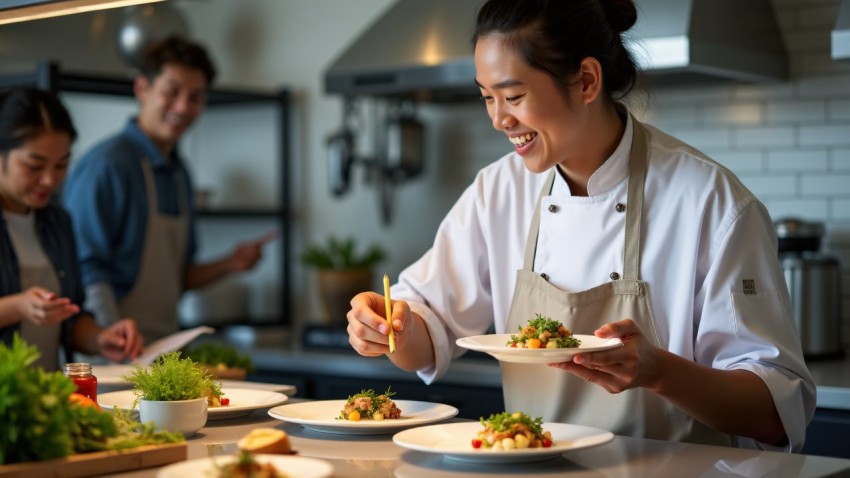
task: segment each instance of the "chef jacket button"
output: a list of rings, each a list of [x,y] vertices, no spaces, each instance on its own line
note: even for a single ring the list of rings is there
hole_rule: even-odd
[[[544,280],[548,281],[549,277],[546,273],[541,273],[540,275]]]
[[[612,272],[609,277],[613,280],[618,280],[620,277],[620,275],[616,272]]]
[[[624,212],[626,208],[626,206],[622,203],[617,203],[615,206],[615,210],[618,212]]]
[[[558,207],[557,205],[552,204],[548,206],[548,211],[552,213],[553,213],[557,212],[559,208]]]

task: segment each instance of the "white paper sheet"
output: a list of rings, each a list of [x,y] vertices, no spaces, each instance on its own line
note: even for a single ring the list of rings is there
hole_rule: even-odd
[[[133,364],[148,365],[161,354],[181,349],[181,348],[202,334],[209,333],[214,333],[216,329],[206,326],[201,326],[176,333],[155,341],[145,347],[143,353],[132,362]]]

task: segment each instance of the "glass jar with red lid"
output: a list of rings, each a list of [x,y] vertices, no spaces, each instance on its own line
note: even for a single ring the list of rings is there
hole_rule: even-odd
[[[77,387],[76,393],[81,394],[97,402],[97,378],[93,375],[90,363],[66,363],[64,370],[64,375],[72,379]]]

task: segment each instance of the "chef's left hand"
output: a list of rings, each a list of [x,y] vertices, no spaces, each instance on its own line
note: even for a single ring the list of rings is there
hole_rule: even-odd
[[[651,388],[658,380],[659,362],[662,356],[657,347],[648,340],[634,321],[629,318],[620,321],[606,324],[595,331],[594,335],[601,338],[620,338],[624,344],[622,347],[603,351],[582,353],[575,355],[572,362],[553,363],[548,366],[562,369],[590,383],[595,383],[611,393],[618,393],[632,388],[645,387]]]
[[[99,351],[101,355],[109,360],[117,362],[121,362],[128,358],[133,359],[140,355],[143,349],[144,339],[139,333],[134,320],[130,319],[122,319],[103,330],[98,334],[97,341]]]

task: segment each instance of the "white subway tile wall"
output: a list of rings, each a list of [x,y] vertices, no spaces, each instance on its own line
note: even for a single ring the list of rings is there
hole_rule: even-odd
[[[837,17],[839,0],[772,0],[790,59],[790,79],[776,84],[715,86],[708,87],[686,86],[653,89],[645,111],[638,114],[662,129],[702,150],[733,171],[765,203],[774,219],[791,216],[825,223],[824,250],[841,261],[843,272],[843,340],[850,347],[850,63],[831,60],[831,32]]]

